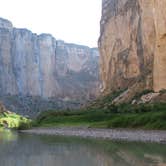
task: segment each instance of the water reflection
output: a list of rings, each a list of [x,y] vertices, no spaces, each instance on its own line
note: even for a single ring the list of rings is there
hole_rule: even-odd
[[[17,140],[17,138],[18,134],[16,132],[12,131],[9,129],[1,129],[0,127],[0,145],[3,143]]]
[[[33,136],[31,135],[11,133],[11,139],[5,139],[10,137],[2,134],[2,131],[0,134],[0,166],[166,166],[166,145],[141,143],[134,143],[116,142],[96,140],[89,139],[73,138],[58,137],[44,136]]]

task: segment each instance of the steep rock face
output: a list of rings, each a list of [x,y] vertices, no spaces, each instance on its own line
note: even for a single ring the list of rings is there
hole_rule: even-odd
[[[41,36],[37,37],[39,36],[33,35],[30,31],[24,30],[20,30],[16,29],[12,32],[14,33],[13,43],[12,47],[13,47],[11,55],[13,59],[13,63],[14,68],[13,69],[16,81],[17,92],[14,94],[19,94],[24,95],[50,97],[51,95],[51,90],[53,94],[55,88],[51,86],[48,87],[48,85],[51,85],[51,80],[46,78],[47,74],[49,75],[52,70],[50,70],[50,67],[54,67],[54,61],[52,61],[55,57],[55,53],[51,50],[50,50],[46,47],[52,47],[54,48],[52,43],[52,37],[50,36],[46,36],[45,39]],[[46,73],[45,74],[45,69],[47,65],[48,70],[48,73]],[[47,54],[45,53],[47,50]],[[45,62],[46,66],[44,63]],[[48,62],[53,62],[51,63]]]
[[[101,56],[101,75],[103,83],[103,89],[105,92],[116,91],[120,89],[124,89],[129,88],[133,86],[137,87],[137,90],[148,89],[154,89],[156,92],[162,89],[166,89],[166,51],[165,47],[166,41],[165,37],[166,31],[166,17],[165,12],[166,4],[166,0],[155,1],[135,0],[103,0],[102,3],[101,34],[99,41],[99,45]],[[140,84],[140,89],[138,88]]]
[[[88,47],[73,44],[69,44],[62,41],[57,40],[49,34],[45,34],[37,35],[26,29],[21,29],[13,28],[12,24],[10,21],[0,18],[0,93],[1,98],[3,101],[3,96],[21,96],[21,100],[25,96],[37,97],[48,100],[49,98],[57,100],[72,101],[85,101],[96,96],[99,82],[98,71],[98,62],[99,54],[97,49],[92,49]],[[3,102],[6,103],[6,100]]]
[[[14,95],[18,94],[19,95],[24,95],[48,97],[51,97],[56,95],[55,91],[57,87],[56,85],[56,81],[54,73],[55,73],[55,54],[56,42],[54,38],[50,35],[40,35],[38,36],[27,30],[26,29],[6,28],[5,21],[3,25],[0,29],[0,73],[1,95],[5,95],[7,94]]]
[[[166,16],[165,14],[166,0],[161,0],[159,1],[154,1],[154,17],[155,21],[156,39],[155,49],[154,58],[154,70],[153,74],[154,80],[153,78],[154,84],[154,89],[157,91],[161,89],[166,89]]]
[[[73,44],[64,43],[63,41],[57,41],[56,57],[57,67],[56,65],[57,78],[58,84],[61,85],[61,96],[65,95],[65,100],[67,100],[72,97],[78,100],[86,98],[89,99],[93,99],[99,93],[98,86],[99,88],[98,64],[98,60],[99,54],[97,48],[89,49],[89,47],[84,46],[80,46]]]
[[[7,112],[8,111],[1,102],[0,104],[0,113]]]

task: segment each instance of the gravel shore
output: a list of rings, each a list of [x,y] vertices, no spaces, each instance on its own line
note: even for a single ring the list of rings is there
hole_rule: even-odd
[[[21,131],[21,132],[25,133],[43,135],[52,135],[71,136],[77,136],[87,138],[99,138],[113,140],[133,141],[149,142],[166,143],[166,131],[145,130],[138,130],[120,129],[101,129],[87,128],[69,127],[65,127],[61,128],[34,128],[29,130],[25,130]]]

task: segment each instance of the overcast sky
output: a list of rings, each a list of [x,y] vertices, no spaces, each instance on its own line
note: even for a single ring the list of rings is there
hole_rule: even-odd
[[[101,0],[0,0],[0,17],[5,18],[11,21],[15,27],[21,28],[25,28],[29,29],[35,33],[39,34],[42,33],[49,33],[53,35],[57,39],[61,39],[67,41],[65,42],[70,42],[80,44],[87,45],[91,47],[97,46],[97,42],[99,35],[99,29],[100,29],[99,25],[101,13]]]

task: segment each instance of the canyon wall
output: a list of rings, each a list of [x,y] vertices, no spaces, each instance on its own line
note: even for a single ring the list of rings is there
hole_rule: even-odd
[[[88,100],[96,97],[98,89],[99,80],[98,71],[98,64],[99,54],[97,48],[91,48],[84,46],[73,44],[66,43],[62,41],[56,39],[49,34],[45,34],[37,35],[26,29],[18,29],[13,27],[11,22],[7,20],[0,18],[0,98],[4,103],[8,103],[9,99],[16,100],[13,98],[21,97],[21,101],[25,97],[37,98],[38,97],[44,100],[55,99],[55,101],[59,100],[66,101],[77,101],[84,102]]]
[[[128,89],[132,88],[132,91],[141,91],[144,89],[152,89],[157,92],[162,89],[166,89],[166,21],[166,0],[102,0],[102,7],[101,30],[101,34],[99,40],[99,46],[101,57],[100,66],[101,70],[100,70],[102,81],[102,88],[105,93],[116,91],[123,89]]]

